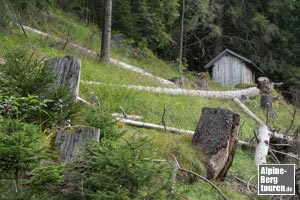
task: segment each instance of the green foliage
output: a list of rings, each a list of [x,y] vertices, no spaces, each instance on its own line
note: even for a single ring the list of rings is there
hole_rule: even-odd
[[[179,6],[178,2],[174,0],[170,1],[171,0],[156,1],[146,0],[142,1],[116,0],[113,4],[113,22],[118,30],[122,31],[129,37],[134,39],[140,46],[142,41],[144,46],[148,46],[153,50],[157,50],[168,46],[173,43],[173,41],[171,33],[171,29],[179,15],[178,14],[177,9]]]
[[[147,141],[146,139],[136,140],[133,139],[124,143],[112,142],[105,140],[100,143],[91,143],[87,145],[84,151],[73,164],[72,170],[78,174],[76,176],[78,185],[82,186],[78,190],[82,198],[95,199],[111,199],[115,200],[120,199],[166,199],[167,192],[171,185],[170,184],[171,170],[167,164],[151,162],[151,157],[147,157],[147,160],[144,159],[144,146]]]
[[[257,85],[252,83],[253,84],[245,83],[241,83],[234,86],[234,87],[238,89],[245,89],[253,87],[257,87]]]
[[[26,171],[30,171],[34,169],[38,166],[40,161],[46,157],[45,151],[45,147],[39,142],[39,134],[38,127],[30,124],[23,123],[18,120],[2,119],[1,123],[0,132],[0,178],[10,180],[14,180],[16,185],[16,190],[18,193],[21,189],[22,184],[21,180],[24,176]]]
[[[290,66],[291,67],[286,66],[283,70],[283,77],[285,84],[291,85],[298,84],[300,83],[300,67]]]
[[[50,92],[51,88],[51,84],[53,84],[56,79],[56,76],[51,68],[45,67],[43,64],[43,60],[39,60],[33,57],[33,55],[27,56],[24,50],[15,50],[17,51],[7,53],[4,58],[6,59],[6,63],[1,66],[0,70],[1,76],[0,85],[8,90],[8,94],[13,95],[22,96],[26,96],[29,94],[33,95],[44,96]]]
[[[46,17],[46,13],[49,8],[49,4],[50,6],[52,4],[52,0],[27,0],[29,1],[17,0],[13,1],[7,0],[0,0],[1,7],[0,8],[0,32],[10,32],[12,28],[13,25],[18,26],[19,26],[24,23],[29,22],[33,24],[42,22]]]
[[[63,177],[62,173],[65,168],[65,163],[55,164],[57,163],[47,163],[47,162],[43,164],[32,170],[33,176],[28,182],[30,186],[32,191],[36,193],[39,192],[43,192],[48,191],[49,193],[54,192],[57,185],[58,184],[62,183],[63,179]]]
[[[100,128],[101,132],[101,138],[104,139],[115,139],[119,138],[124,134],[116,129],[116,122],[114,118],[112,117],[111,113],[106,110],[102,107],[89,107],[85,109],[85,111],[81,117],[82,119],[81,124],[93,127]]]
[[[33,59],[33,55],[29,56],[22,50],[8,53],[5,57],[6,63],[0,67],[0,113],[7,117],[16,119],[21,118],[27,122],[37,124],[44,128],[51,127],[52,125],[65,119],[71,118],[73,114],[77,112],[79,108],[79,103],[73,103],[67,88],[61,88],[53,89],[53,85],[57,78],[52,69],[44,66],[41,60]]]

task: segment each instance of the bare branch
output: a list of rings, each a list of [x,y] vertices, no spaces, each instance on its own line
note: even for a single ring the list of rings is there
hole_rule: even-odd
[[[206,178],[192,171],[181,167],[175,155],[171,154],[174,159],[179,170],[189,173],[203,180],[208,183],[216,189],[222,196],[225,200],[229,200],[228,199],[220,189],[212,182]]]

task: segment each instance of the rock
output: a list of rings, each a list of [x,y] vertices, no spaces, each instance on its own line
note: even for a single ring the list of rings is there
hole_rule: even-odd
[[[66,56],[62,58],[53,58],[45,61],[45,66],[53,68],[55,72],[59,77],[57,81],[55,82],[54,87],[55,88],[61,87],[65,87],[69,88],[70,92],[70,94],[74,100],[75,102],[78,96],[80,80],[81,61],[79,58],[72,56]]]
[[[237,146],[239,129],[240,125],[240,116],[232,111],[218,108],[203,108],[202,113],[193,137],[192,143],[194,147],[202,152],[206,155],[207,175],[207,179],[212,179],[214,180],[218,178],[223,179],[226,177],[226,174],[232,163]]]

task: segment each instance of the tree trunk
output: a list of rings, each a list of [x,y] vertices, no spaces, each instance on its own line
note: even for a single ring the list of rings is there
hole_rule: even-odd
[[[71,129],[70,130],[66,129],[62,129],[57,132],[57,135],[55,141],[55,146],[57,149],[59,153],[59,160],[68,162],[72,161],[72,158],[77,154],[81,147],[82,147],[90,140],[94,140],[99,141],[100,139],[100,129],[91,127],[75,126],[77,127],[70,127]]]
[[[183,43],[184,31],[184,27],[185,11],[185,0],[182,0],[182,5],[181,20],[180,35],[180,42],[179,57],[179,68],[180,72],[182,70],[182,66],[183,52]]]
[[[202,97],[221,99],[226,99],[241,98],[242,96],[246,96],[253,97],[258,95],[259,94],[259,90],[255,87],[250,88],[236,91],[235,90],[231,91],[208,91],[196,90],[178,89],[159,87],[153,87],[134,85],[123,85],[107,84],[99,82],[87,81],[81,81],[82,83],[94,85],[107,85],[113,87],[118,87],[131,89],[148,91],[151,92],[159,94],[181,95],[197,96]]]
[[[45,61],[45,66],[50,67],[54,70],[55,73],[59,76],[57,81],[55,82],[53,87],[56,88],[61,87],[65,87],[69,88],[70,94],[75,102],[78,96],[80,80],[81,60],[78,58],[71,56],[67,56],[63,58],[56,58],[50,59]]]
[[[103,14],[102,33],[102,40],[100,57],[100,61],[103,62],[110,62],[110,49],[111,31],[111,27],[112,9],[112,0],[104,0],[104,9]]]
[[[201,117],[197,126],[192,142],[195,147],[201,151],[207,156],[206,160],[207,168],[207,178],[215,180],[216,178],[224,179],[233,161],[234,154],[237,147],[238,141],[238,136],[240,124],[240,117],[239,115],[228,110],[217,108],[203,108],[202,111]]]

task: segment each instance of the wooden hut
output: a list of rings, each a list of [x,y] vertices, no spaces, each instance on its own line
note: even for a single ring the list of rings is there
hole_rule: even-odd
[[[216,82],[220,83],[223,85],[236,85],[240,83],[255,83],[255,73],[259,72],[262,73],[264,72],[256,65],[253,62],[246,58],[228,49],[226,49],[222,52],[207,64],[204,67],[207,69],[209,69],[212,75],[212,79]]]

